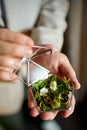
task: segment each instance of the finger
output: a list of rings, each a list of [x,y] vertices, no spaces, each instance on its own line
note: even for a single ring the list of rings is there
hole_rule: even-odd
[[[30,115],[33,117],[35,117],[39,115],[39,112],[35,106],[33,96],[32,98],[32,93],[30,88],[28,88],[28,106],[30,110]],[[29,87],[30,87],[30,86],[29,85]]]
[[[5,54],[17,57],[23,57],[23,56],[27,57],[31,55],[32,54],[32,50],[30,46],[24,46],[17,44],[12,44],[8,42],[0,41],[0,54],[7,55]]]
[[[27,45],[33,46],[33,42],[34,43],[32,39],[27,36],[23,34],[21,34],[17,32],[11,31],[7,29],[0,29],[0,39],[5,41],[9,41],[9,42],[13,43],[13,42],[18,44]]]
[[[52,60],[51,71],[57,74],[62,74],[68,78],[70,78],[73,83],[74,83],[74,87],[75,89],[79,89],[80,88],[80,84],[78,80],[77,79],[76,74],[69,61],[67,57],[68,56],[63,55],[65,54],[58,53],[56,53],[52,55]]]
[[[53,111],[55,112],[46,112],[41,114],[40,116],[42,120],[53,120],[56,116],[58,113],[58,111]]]
[[[0,66],[0,70],[2,71],[6,71],[7,72],[12,73],[14,69],[7,67]]]
[[[35,105],[34,104],[34,100],[32,96],[32,93],[30,88],[28,88],[28,106],[30,109],[34,107]],[[30,86],[29,85],[29,87],[30,87]]]
[[[39,115],[39,112],[36,107],[32,107],[34,108],[30,109],[30,115],[33,117],[35,117]]]
[[[8,56],[4,55],[1,55],[0,58],[0,66],[5,67],[16,69],[19,69],[21,67],[22,63],[23,62],[19,59],[11,57],[7,55]]]
[[[74,111],[75,107],[75,97],[73,95],[72,100],[71,108],[69,110],[63,111],[61,113],[64,118],[66,118],[70,116]]]
[[[74,85],[75,90],[76,89],[79,89],[80,88],[80,84],[78,80],[77,79],[76,74],[68,59],[65,55],[65,58],[64,56],[65,60],[62,60],[60,64],[61,64],[61,70],[67,78],[70,78]]]
[[[79,89],[80,88],[80,84],[78,80],[77,79],[76,74],[68,59],[66,56],[64,56],[65,60],[61,60],[61,64],[60,62],[61,66],[61,70],[68,79],[69,77],[74,84],[75,89]]]
[[[17,77],[18,76],[13,73],[9,73],[8,71],[4,71],[0,70],[0,80],[5,81],[12,81],[16,79]]]

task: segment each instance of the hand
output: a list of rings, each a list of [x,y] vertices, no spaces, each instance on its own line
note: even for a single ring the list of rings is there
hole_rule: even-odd
[[[52,58],[51,69],[51,73],[53,73],[60,76],[65,76],[66,78],[70,78],[74,85],[75,90],[76,89],[79,89],[80,88],[80,84],[76,76],[76,74],[72,66],[69,61],[68,57],[62,53],[60,53],[56,52],[52,54]]]
[[[21,62],[21,58],[24,57],[29,57],[32,53],[33,40],[27,36],[26,36],[23,34],[22,34],[8,30],[9,29],[0,29],[0,80],[7,81],[11,81],[17,78],[17,76],[11,72],[15,69],[16,69],[20,68],[22,63]]]
[[[74,89],[80,89],[80,84],[76,76],[76,74],[72,66],[69,61],[68,57],[65,55],[61,53],[56,52],[52,55],[52,59],[51,72],[52,73],[62,76],[65,76],[66,78],[70,78],[74,85]],[[61,113],[64,118],[68,117],[69,116],[74,112],[75,104],[75,98],[73,95],[72,102],[71,110],[62,111]]]
[[[73,83],[74,83],[74,87],[75,89],[79,89],[80,88],[80,84],[76,77],[76,74],[69,61],[67,57],[68,56],[63,55],[65,54],[55,52],[55,53],[52,54],[52,59],[51,72],[58,75],[66,76],[66,78],[70,78]],[[34,105],[33,99],[29,91],[28,96],[28,105],[30,109],[30,115],[34,117],[38,116],[39,114],[35,106]],[[43,120],[51,120],[55,118],[59,111],[56,111],[52,112],[47,112],[43,113],[40,115]],[[74,111],[75,105],[75,98],[73,95],[72,101],[72,105],[70,110],[66,110],[61,112],[62,116],[65,118],[69,117]]]

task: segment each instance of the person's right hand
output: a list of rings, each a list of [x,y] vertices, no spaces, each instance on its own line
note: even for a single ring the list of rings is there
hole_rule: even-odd
[[[23,57],[27,57],[31,56],[32,52],[33,40],[29,37],[23,34],[17,32],[11,31],[7,29],[0,29],[0,80],[5,81],[10,81],[15,80],[17,76],[13,73],[11,72],[15,69],[17,69],[21,67],[21,58]]]

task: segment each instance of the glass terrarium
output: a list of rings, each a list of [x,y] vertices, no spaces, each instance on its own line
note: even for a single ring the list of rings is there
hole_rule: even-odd
[[[29,90],[33,99],[35,105],[39,112],[53,111],[56,110],[63,110],[70,109],[71,107],[72,98],[73,92],[73,85],[70,80],[62,77],[57,76],[59,75],[55,75],[51,73],[50,74],[51,64],[51,58],[52,50],[49,48],[41,46],[34,46],[33,49],[33,53],[31,57],[29,58],[24,58],[22,59],[23,63],[22,68],[21,70],[23,71],[24,70],[26,80],[23,80],[20,75],[21,75],[21,71],[20,70],[18,71],[13,71],[17,73],[20,80],[26,84],[29,88]],[[26,64],[26,68],[25,66]]]

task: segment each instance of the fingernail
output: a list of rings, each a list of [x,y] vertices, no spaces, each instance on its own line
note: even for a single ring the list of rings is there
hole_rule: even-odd
[[[27,45],[33,46],[34,42],[32,39],[27,38],[25,42],[26,46]]]
[[[27,47],[24,51],[25,56],[28,56],[32,54],[32,49],[27,49]]]

